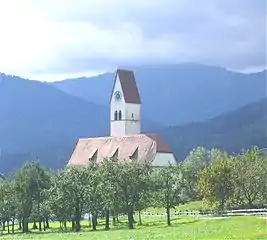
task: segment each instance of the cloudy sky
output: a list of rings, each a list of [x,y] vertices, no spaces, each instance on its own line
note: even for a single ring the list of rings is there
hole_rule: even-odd
[[[221,66],[240,71],[254,71],[259,69],[266,68],[266,0],[120,0],[0,0],[0,72],[19,75],[25,77],[46,80],[52,80],[75,76],[90,75],[113,70],[120,65],[134,65],[160,63],[196,62]]]

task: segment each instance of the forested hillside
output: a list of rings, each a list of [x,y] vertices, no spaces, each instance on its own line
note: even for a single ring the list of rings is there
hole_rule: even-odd
[[[262,148],[267,146],[267,97],[259,101],[242,107],[238,109],[214,118],[204,122],[197,122],[188,124],[181,126],[174,126],[162,129],[159,132],[162,137],[167,141],[175,152],[178,159],[181,160],[187,155],[189,151],[198,146],[201,145],[209,149],[211,148],[218,147],[222,150],[232,153],[236,153],[243,149],[256,145]]]

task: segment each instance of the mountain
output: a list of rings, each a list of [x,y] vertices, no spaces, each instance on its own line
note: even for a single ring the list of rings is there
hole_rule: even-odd
[[[11,160],[13,159],[12,163],[17,167],[20,162],[34,158],[40,157],[44,164],[48,161],[52,168],[60,166],[55,158],[56,155],[66,157],[78,136],[86,136],[103,135],[107,133],[107,127],[105,122],[98,119],[108,119],[108,110],[103,106],[88,102],[84,100],[67,94],[53,87],[48,84],[35,81],[31,81],[16,77],[7,76],[2,74],[1,78],[0,87],[0,146],[2,150],[2,162],[4,154],[9,154]],[[45,153],[46,158],[42,159]],[[10,166],[5,169],[9,170]]]
[[[195,122],[209,118],[222,112],[261,99],[266,93],[266,87],[264,83],[267,71],[255,74],[245,74],[233,73],[220,68],[210,67],[199,65],[167,65],[138,67],[135,71],[137,82],[139,86],[143,104],[142,127],[143,132],[158,132],[173,148],[179,160],[183,159],[190,149],[200,144],[208,146],[218,145],[229,151],[236,151],[252,143],[263,142],[262,128],[261,115],[254,113],[255,108],[247,107],[233,118],[231,114],[218,117],[222,120],[211,120],[201,123],[194,123],[176,127],[182,123]],[[19,77],[0,74],[0,172],[9,172],[17,168],[24,162],[28,160],[39,159],[41,163],[48,167],[57,168],[63,167],[67,161],[78,137],[90,137],[107,135],[109,131],[109,112],[108,105],[114,74],[106,74],[90,79],[84,78],[54,83],[43,83],[36,81],[25,80]],[[237,122],[235,126],[228,129],[227,124],[231,123],[235,118]],[[78,95],[81,89],[84,95]],[[168,129],[167,125],[175,125]],[[259,109],[265,110],[259,104]]]
[[[221,115],[204,122],[194,122],[181,126],[174,126],[162,129],[158,132],[172,148],[178,160],[183,160],[190,151],[200,145],[204,146],[208,149],[217,147],[229,153],[235,153],[239,152],[243,149],[256,145],[262,148],[267,148],[267,97],[258,101]]]
[[[142,102],[142,117],[150,119],[162,125],[168,126],[172,125],[183,124],[194,121],[201,121],[206,120],[260,99],[266,97],[266,83],[267,71],[249,74],[236,73],[219,67],[208,66],[199,64],[191,64],[166,65],[155,65],[136,67],[129,67],[134,71]],[[53,83],[52,85],[71,95],[85,99],[92,102],[108,106],[110,93],[114,79],[114,73],[107,73],[96,77],[71,79]]]
[[[87,101],[83,99],[70,95],[46,83],[35,81],[26,80],[19,77],[0,74],[0,172],[9,172],[18,167],[25,161],[39,158],[42,164],[55,168],[62,167],[67,162],[76,140],[80,137],[91,137],[109,135],[109,109],[105,106]],[[143,129],[147,131],[161,126],[151,121],[144,119]]]

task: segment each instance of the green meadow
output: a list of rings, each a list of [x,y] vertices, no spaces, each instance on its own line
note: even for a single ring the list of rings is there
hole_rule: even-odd
[[[59,229],[59,223],[51,223],[50,229],[45,232],[40,232],[37,230],[31,230],[31,233],[25,234],[18,232],[12,235],[4,233],[0,238],[2,240],[26,240],[30,239],[39,240],[85,240],[89,239],[98,240],[151,240],[155,239],[166,240],[225,240],[233,239],[237,240],[262,240],[267,239],[267,219],[253,216],[231,217],[203,217],[199,216],[195,217],[172,217],[172,225],[168,227],[166,224],[166,216],[142,216],[142,226],[136,224],[134,230],[129,230],[126,219],[121,218],[119,223],[108,231],[104,231],[104,222],[100,220],[97,227],[97,231],[93,231],[89,228],[87,220],[82,222],[82,231],[78,233],[74,233],[69,230],[63,231]],[[70,223],[68,227],[70,228]]]

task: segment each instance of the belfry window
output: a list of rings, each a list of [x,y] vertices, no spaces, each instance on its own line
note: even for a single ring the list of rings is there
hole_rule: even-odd
[[[116,110],[114,113],[114,120],[118,120],[118,112]]]
[[[119,117],[118,115],[119,120],[122,120],[122,113],[120,109],[119,113]]]

